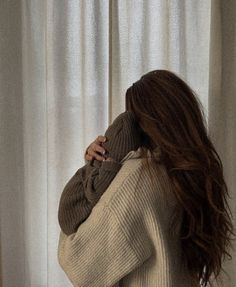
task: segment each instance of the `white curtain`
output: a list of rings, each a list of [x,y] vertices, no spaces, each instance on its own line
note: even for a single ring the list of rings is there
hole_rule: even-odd
[[[100,134],[104,134],[105,129],[117,115],[125,109],[125,90],[143,74],[154,69],[168,69],[177,73],[197,92],[204,106],[210,133],[225,167],[225,175],[232,199],[230,203],[235,215],[236,179],[236,100],[235,96],[236,84],[236,1],[202,0],[62,0],[0,0],[0,119],[1,135],[0,148],[1,152],[0,227],[0,287],[69,287],[71,284],[57,262],[57,248],[59,232],[57,213],[60,195],[66,182],[78,168],[84,164],[83,155],[85,148]],[[236,287],[235,256],[232,261],[223,264],[230,277],[224,279],[225,286]]]

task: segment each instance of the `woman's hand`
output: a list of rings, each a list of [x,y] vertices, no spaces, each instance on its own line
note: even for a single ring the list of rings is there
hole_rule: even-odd
[[[89,160],[87,161],[94,159],[102,161],[106,159],[102,154],[107,151],[101,146],[101,143],[106,141],[106,137],[101,135],[97,137],[94,142],[91,143],[87,148],[85,154],[85,160]]]

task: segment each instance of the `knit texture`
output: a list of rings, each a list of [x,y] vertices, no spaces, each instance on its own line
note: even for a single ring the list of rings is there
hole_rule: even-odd
[[[120,162],[129,151],[136,150],[142,143],[142,134],[133,114],[127,111],[119,115],[108,128],[104,135],[107,137],[107,142],[104,143],[104,147],[107,152],[107,157],[111,157],[115,161],[100,161],[96,160],[88,161],[83,167],[79,168],[66,184],[61,195],[58,210],[58,222],[63,232],[67,235],[74,233],[90,214],[93,208],[101,196],[108,187],[121,167],[122,166]]]
[[[106,157],[111,157],[118,162],[122,160],[126,154],[132,150],[137,150],[138,147],[142,145],[143,139],[143,132],[139,126],[137,122],[134,114],[130,111],[125,111],[116,117],[116,118],[108,128],[104,135],[107,139],[106,142],[103,142],[102,145],[106,150]]]
[[[185,263],[181,255],[180,229],[183,213],[180,213],[174,224],[175,228],[170,227],[173,219],[172,212],[179,206],[172,190],[172,186],[164,165],[151,162],[150,172],[142,163],[139,150],[129,152],[122,162],[122,167],[94,207],[89,217],[80,226],[76,232],[68,236],[60,230],[57,255],[59,264],[73,285],[77,287],[113,287],[117,286],[130,287],[193,287],[198,286],[191,278]],[[155,151],[156,158],[160,152],[158,146]]]

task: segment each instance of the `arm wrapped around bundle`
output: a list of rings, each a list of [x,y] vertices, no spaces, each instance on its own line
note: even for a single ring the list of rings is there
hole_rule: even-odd
[[[61,195],[58,212],[58,220],[61,228],[63,232],[67,235],[74,233],[78,228],[86,219],[91,213],[92,209],[118,172],[122,165],[120,162],[113,161],[109,160],[101,161],[94,160],[88,162],[84,167],[79,168],[65,186]]]

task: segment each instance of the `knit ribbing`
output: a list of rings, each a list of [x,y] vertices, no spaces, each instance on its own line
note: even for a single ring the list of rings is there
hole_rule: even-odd
[[[118,162],[108,161],[103,161],[102,163],[98,162],[93,167],[89,162],[83,167],[78,169],[72,177],[67,183],[64,188],[60,198],[58,210],[58,221],[61,228],[66,235],[69,235],[75,232],[80,225],[85,221],[90,214],[93,208],[103,193],[107,188],[119,170],[121,168],[122,164]]]
[[[60,227],[67,236],[75,232],[78,228],[87,218],[103,193],[104,193],[122,166],[121,161],[130,151],[134,151],[142,144],[142,136],[138,125],[132,112],[127,111],[120,114],[108,128],[104,135],[107,137],[107,142],[103,143],[107,153],[106,157],[111,157],[114,161],[104,161],[102,162],[94,159],[85,163],[85,166],[79,168],[69,181],[66,184],[61,195],[58,210],[58,219]]]
[[[131,150],[135,150],[143,144],[143,132],[138,124],[135,117],[133,113],[129,111],[126,111],[120,114],[116,118],[106,131],[104,136],[107,138],[106,142],[103,142],[102,145],[107,151],[107,156],[112,158],[120,162]]]
[[[169,228],[172,211],[178,204],[171,190],[171,184],[163,165],[153,165],[151,171],[155,176],[153,182],[147,169],[142,166],[141,159],[135,157],[135,153],[131,153],[129,158],[124,161],[122,167],[106,191],[94,207],[90,215],[74,234],[67,236],[61,230],[58,245],[58,262],[75,287],[110,287],[118,286],[119,281],[123,278],[122,287],[132,286],[139,287],[191,287],[195,286],[186,267],[181,260],[181,249],[179,227],[174,237]]]

